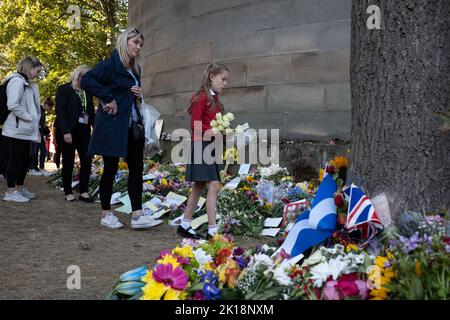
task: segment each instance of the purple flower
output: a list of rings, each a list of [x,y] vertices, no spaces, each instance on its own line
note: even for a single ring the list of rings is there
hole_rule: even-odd
[[[248,263],[247,259],[246,259],[242,256],[234,256],[233,258],[237,263],[239,266],[239,267],[243,269],[247,267]]]
[[[245,252],[243,248],[239,247],[238,247],[234,249],[233,254],[235,256],[240,256],[244,254]]]
[[[265,252],[262,245],[259,245],[257,246],[255,251],[257,252],[255,253],[265,253]]]
[[[218,278],[217,276],[214,276],[214,272],[209,270],[205,272],[202,271],[199,273],[201,282],[215,284],[217,284]]]
[[[395,247],[398,246],[399,242],[398,240],[392,240],[390,244],[391,247]]]
[[[194,300],[204,300],[204,295],[202,291],[195,291],[197,292],[193,292],[195,293],[193,294],[191,299]]]
[[[450,245],[446,245],[445,248],[446,253],[450,253]]]
[[[408,242],[409,247],[409,251],[415,250],[418,246],[420,241],[421,241],[421,238],[420,238],[418,233],[415,233],[409,240],[409,244]]]
[[[215,286],[209,283],[205,283],[202,290],[204,297],[205,300],[213,300],[220,299],[221,294],[220,289],[219,289]]]

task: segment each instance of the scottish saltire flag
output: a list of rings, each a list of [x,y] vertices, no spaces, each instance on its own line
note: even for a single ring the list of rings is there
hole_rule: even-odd
[[[336,207],[334,201],[334,194],[337,190],[337,186],[331,175],[327,175],[323,180],[319,187],[315,197],[312,202],[310,211],[305,212],[299,216],[296,222],[289,232],[283,244],[279,249],[279,251],[283,250],[287,253],[294,257],[300,254],[306,250],[330,237],[336,229],[336,219],[337,221]]]
[[[366,240],[366,242],[373,238],[379,230],[383,228],[383,225],[376,212],[370,200],[359,187],[353,184],[345,189],[344,192],[348,198],[349,204],[346,223],[345,227],[349,230],[359,229],[362,230],[363,236]]]

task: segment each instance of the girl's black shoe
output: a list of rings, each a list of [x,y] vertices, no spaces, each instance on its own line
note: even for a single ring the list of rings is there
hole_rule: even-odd
[[[177,230],[177,234],[185,238],[188,238],[198,240],[202,239],[202,237],[196,233],[194,234],[188,231],[192,230],[192,228],[190,227],[187,229],[186,229],[181,226],[179,226]]]

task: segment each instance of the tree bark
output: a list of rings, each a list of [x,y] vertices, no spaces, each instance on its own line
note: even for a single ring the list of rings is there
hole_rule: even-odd
[[[369,197],[385,192],[389,200],[391,212],[395,215],[405,210],[422,211],[435,211],[450,207],[450,139],[449,134],[440,130],[441,121],[439,114],[449,109],[450,93],[450,0],[404,0],[400,1],[384,0],[352,0],[351,85],[352,97],[352,175],[358,178]],[[381,10],[381,29],[369,30],[366,24],[370,15],[366,11],[370,5],[378,5]]]

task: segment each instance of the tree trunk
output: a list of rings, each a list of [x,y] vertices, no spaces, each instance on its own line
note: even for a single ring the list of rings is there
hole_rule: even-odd
[[[440,130],[442,120],[439,115],[449,109],[450,89],[450,0],[404,0],[400,1],[384,0],[353,0],[352,7],[351,84],[352,92],[352,172],[370,197],[384,192],[388,198],[391,211],[394,215],[406,210],[421,211],[434,211],[450,207],[450,139],[449,134]],[[381,8],[381,29],[369,30],[366,23],[370,15],[366,11],[369,6],[375,4]]]

